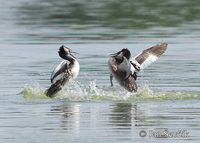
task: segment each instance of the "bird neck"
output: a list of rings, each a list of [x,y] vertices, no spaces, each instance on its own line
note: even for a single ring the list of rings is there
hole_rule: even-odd
[[[75,57],[71,56],[72,55],[67,55],[67,57],[66,55],[64,59],[70,61],[72,63],[74,63],[76,61]]]
[[[121,56],[116,56],[116,59],[117,63],[122,63],[124,58]]]

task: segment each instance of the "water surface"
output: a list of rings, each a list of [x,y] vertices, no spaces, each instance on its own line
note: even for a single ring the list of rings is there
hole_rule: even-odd
[[[0,110],[0,142],[56,142],[60,143],[65,142],[157,142],[199,142],[200,107],[199,103],[200,93],[200,50],[199,46],[200,34],[199,20],[200,10],[200,2],[196,0],[168,1],[161,0],[143,1],[107,1],[85,0],[66,1],[34,0],[5,1],[0,0],[0,44]],[[161,42],[169,43],[166,53],[154,64],[139,73],[137,82],[140,90],[136,93],[129,93],[115,82],[115,88],[110,88],[109,79],[109,72],[107,64],[109,55],[124,48],[129,48],[133,57],[143,50]],[[79,76],[76,81],[71,82],[54,98],[47,98],[44,93],[50,85],[50,76],[53,69],[63,60],[59,58],[57,51],[59,47],[64,44],[80,54],[75,55],[80,63],[81,67]],[[171,132],[185,131],[189,133],[188,137],[170,138],[163,137],[159,138],[151,137],[151,132],[166,129]],[[143,138],[139,135],[142,130],[148,134]]]

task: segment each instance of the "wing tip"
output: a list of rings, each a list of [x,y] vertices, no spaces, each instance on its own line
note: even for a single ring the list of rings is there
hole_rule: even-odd
[[[166,48],[167,50],[168,43],[161,43],[159,44],[158,44],[152,47],[151,50],[151,54],[156,55],[154,56],[160,57],[164,52],[165,54]]]
[[[162,48],[163,48],[164,51],[167,49],[168,43],[162,43],[155,45],[158,46]]]
[[[163,43],[157,44],[163,46],[167,46],[169,44],[165,42]]]
[[[167,50],[168,43],[162,43],[155,45],[152,47],[143,51],[142,54],[141,54],[134,59],[141,65],[141,69],[143,69],[147,67],[152,63],[156,61],[164,52],[165,54],[166,48]]]
[[[167,47],[168,45],[168,43],[164,42],[165,43],[160,43],[154,46],[164,47]]]

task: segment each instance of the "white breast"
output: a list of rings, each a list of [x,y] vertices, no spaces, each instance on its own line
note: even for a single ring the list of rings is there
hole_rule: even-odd
[[[70,71],[71,73],[71,75],[73,79],[77,78],[78,74],[79,74],[80,66],[78,62],[76,61],[75,61],[73,66],[72,67]]]
[[[125,56],[123,61],[118,67],[121,71],[125,71],[126,73],[126,77],[124,78],[127,78],[131,73],[130,67],[131,69],[130,64],[130,62]]]

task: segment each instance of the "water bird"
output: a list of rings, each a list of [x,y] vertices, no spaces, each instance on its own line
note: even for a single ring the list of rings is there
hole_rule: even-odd
[[[112,54],[110,58],[108,63],[110,71],[111,71],[110,78],[110,82],[112,87],[114,86],[113,81],[113,76],[119,83],[122,86],[127,90],[131,92],[136,92],[138,88],[136,82],[135,82],[137,79],[137,74],[140,70],[145,68],[147,67],[154,62],[166,51],[168,43],[162,43],[154,46],[143,51],[136,56],[134,58],[130,59],[131,55],[130,51],[127,49],[123,49],[120,51],[114,54]]]
[[[59,53],[60,58],[64,59],[53,71],[51,75],[51,85],[47,90],[46,95],[50,97],[53,97],[56,93],[60,91],[65,84],[70,80],[68,79],[74,79],[78,76],[80,68],[79,62],[77,60],[72,54],[77,52],[71,52],[73,51],[69,48],[63,45],[59,48],[58,54]]]

